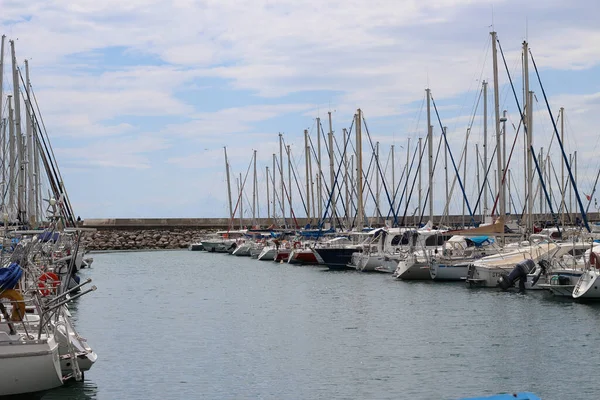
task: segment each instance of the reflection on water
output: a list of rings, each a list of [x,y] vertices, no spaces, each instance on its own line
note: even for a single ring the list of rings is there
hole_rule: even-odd
[[[595,379],[590,379],[581,367],[600,364],[599,344],[600,306],[556,299],[543,292],[520,294],[481,289],[469,290],[459,283],[399,282],[386,275],[349,272],[324,273],[320,267],[300,267],[216,254],[184,251],[96,254],[92,269],[81,274],[92,277],[99,290],[80,299],[71,308],[77,328],[98,354],[98,360],[81,384],[74,382],[42,395],[42,399],[237,399],[241,398],[284,399],[375,399],[447,399],[504,392],[533,391],[545,400],[600,398]]]

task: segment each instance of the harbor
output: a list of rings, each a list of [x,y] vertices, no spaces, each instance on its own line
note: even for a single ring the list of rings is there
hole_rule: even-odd
[[[598,202],[600,136],[596,131],[598,52],[586,25],[588,10],[544,4],[554,15],[522,5],[535,14],[531,37],[526,17],[524,34],[518,33],[510,6],[492,13],[491,25],[480,4],[335,4],[214,4],[50,5],[34,2],[29,9],[18,4],[0,5],[0,69],[0,398],[67,399],[344,399],[551,400],[600,398],[596,382],[580,369],[600,361],[595,349],[600,312],[600,206]],[[549,31],[547,23],[563,13],[570,40]],[[581,25],[567,18],[573,11]]]

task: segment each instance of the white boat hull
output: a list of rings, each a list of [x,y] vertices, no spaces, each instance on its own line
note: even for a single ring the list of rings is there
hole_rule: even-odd
[[[429,271],[430,275],[433,280],[440,281],[458,281],[463,280],[466,278],[468,270],[468,264],[464,263],[459,263],[455,264],[442,262],[444,263],[433,263]]]
[[[576,299],[600,299],[600,271],[592,269],[584,272],[577,283],[573,292],[572,296]]]
[[[0,396],[37,392],[58,387],[63,384],[62,376],[59,359],[58,345],[53,339],[36,342],[26,342],[5,340],[9,338],[5,332],[0,332],[5,337],[0,337]]]
[[[427,261],[422,262],[417,260],[416,261],[410,256],[407,260],[403,260],[398,263],[398,266],[394,274],[396,278],[404,280],[431,280],[431,276],[429,271],[430,267]]]
[[[272,248],[268,247],[270,248],[264,248],[261,252],[258,257],[258,260],[265,261],[274,261],[275,257],[277,254],[277,250],[276,248]]]

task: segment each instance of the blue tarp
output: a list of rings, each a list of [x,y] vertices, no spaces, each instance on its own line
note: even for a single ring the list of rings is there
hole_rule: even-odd
[[[333,228],[326,230],[321,230],[317,229],[313,230],[303,230],[299,231],[299,234],[304,237],[317,238],[326,234],[334,233],[335,231]]]
[[[58,240],[59,236],[59,232],[46,231],[45,232],[38,234],[38,237],[41,242],[47,242],[51,241],[55,243]]]
[[[13,289],[16,285],[21,277],[23,272],[20,266],[16,263],[12,263],[6,268],[0,268],[0,290]]]
[[[479,247],[484,245],[485,244],[490,244],[494,242],[494,239],[491,238],[487,236],[477,236],[475,237],[469,237],[468,240],[472,241],[476,247]]]

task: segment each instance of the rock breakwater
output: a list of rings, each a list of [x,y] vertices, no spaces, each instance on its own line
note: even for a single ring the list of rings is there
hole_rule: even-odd
[[[211,231],[204,229],[176,228],[170,228],[168,229],[122,229],[114,230],[108,229],[87,233],[82,239],[82,243],[86,249],[91,251],[98,250],[133,250],[156,249],[174,249],[187,248],[190,243],[197,242]]]

